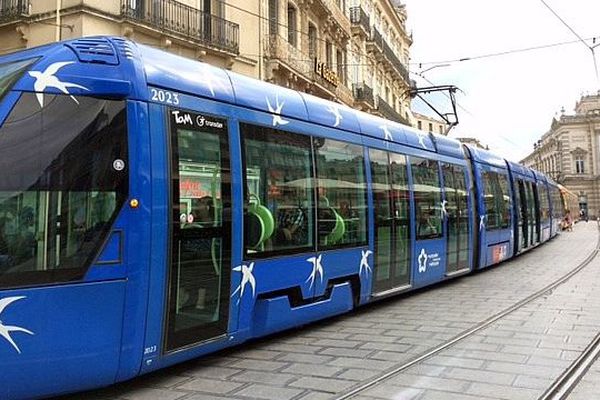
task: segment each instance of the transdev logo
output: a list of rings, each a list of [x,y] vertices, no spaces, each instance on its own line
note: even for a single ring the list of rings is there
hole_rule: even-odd
[[[21,351],[11,336],[11,332],[22,332],[26,333],[30,335],[34,335],[34,333],[24,328],[16,326],[7,325],[1,320],[3,311],[11,304],[19,300],[26,298],[25,296],[17,296],[13,297],[8,297],[0,300],[0,335],[13,346],[16,351],[21,355]]]

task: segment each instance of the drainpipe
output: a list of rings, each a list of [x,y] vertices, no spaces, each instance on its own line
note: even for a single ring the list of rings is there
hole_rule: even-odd
[[[55,34],[55,41],[57,42],[61,40],[61,18],[60,14],[61,6],[61,0],[56,0],[56,18],[55,25],[56,23]]]

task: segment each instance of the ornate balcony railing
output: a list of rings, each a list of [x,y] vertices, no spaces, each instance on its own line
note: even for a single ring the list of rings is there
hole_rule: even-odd
[[[375,26],[372,26],[370,32],[370,37],[367,43],[371,42],[372,43],[379,47],[380,50],[383,51],[383,45],[384,41],[382,35]]]
[[[368,45],[375,45],[380,51],[380,53],[375,53],[382,55],[399,74],[404,80],[408,84],[410,84],[409,72],[402,62],[397,56],[390,46],[380,33],[375,26],[371,26],[370,36],[367,42]]]
[[[182,35],[190,40],[228,52],[239,54],[239,25],[219,17],[173,0],[134,1],[130,0],[121,0],[121,15],[126,19],[145,24],[160,30]]]
[[[409,123],[406,118],[405,118],[399,113],[380,96],[377,96],[377,110],[386,118],[409,126]]]
[[[26,0],[5,0],[0,2],[0,23],[4,23],[14,21],[19,19],[23,15],[27,15],[29,7],[29,2]]]
[[[369,104],[372,107],[374,107],[374,102],[373,89],[364,83],[358,84],[353,84],[353,93],[355,100]]]
[[[370,27],[369,23],[370,23],[368,14],[359,6],[355,6],[350,8],[350,20],[353,26],[358,26],[363,29],[364,33],[368,36],[370,33]]]
[[[383,41],[383,51],[384,55],[393,66],[403,78],[408,85],[409,83],[409,73],[404,65],[396,55],[386,41]]]

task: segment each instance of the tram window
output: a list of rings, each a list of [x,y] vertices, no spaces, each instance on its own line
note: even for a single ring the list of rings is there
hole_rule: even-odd
[[[497,174],[498,176],[499,189],[498,196],[499,194],[500,220],[500,227],[503,229],[510,227],[510,215],[512,207],[509,185],[508,176],[504,174]]]
[[[314,138],[313,142],[316,162],[318,198],[317,224],[320,249],[344,246],[365,245],[367,241],[366,194],[366,186],[363,150],[362,146],[328,139]]]
[[[24,93],[0,130],[0,202],[0,287],[10,287],[63,282],[81,278],[108,235],[111,224],[126,198],[128,189],[127,172],[127,134],[124,102],[104,100],[87,97],[56,96],[45,94],[45,106],[41,108],[35,93]]]
[[[508,176],[489,171],[483,171],[482,176],[484,191],[484,200],[486,213],[487,217],[486,230],[504,229],[510,227],[510,219],[511,201],[509,193]]]
[[[245,155],[245,207],[244,211],[245,241],[245,253],[251,257],[261,257],[274,254],[310,251],[314,249],[314,197],[313,172],[310,137],[248,124],[240,124]]]
[[[441,203],[441,192],[439,174],[438,162],[431,160],[421,158],[411,157],[410,160],[413,179],[413,188],[416,212],[417,230],[417,239],[428,239],[442,237]]]
[[[547,187],[545,183],[541,183],[537,186],[538,190],[538,194],[540,203],[540,214],[542,222],[545,223],[549,221],[550,215],[549,201]]]

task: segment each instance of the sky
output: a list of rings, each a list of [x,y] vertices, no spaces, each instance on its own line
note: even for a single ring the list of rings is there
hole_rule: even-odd
[[[592,53],[588,46],[593,46],[591,37],[597,37],[596,43],[600,44],[600,0],[508,0],[502,1],[480,0],[404,0],[408,13],[407,30],[413,34],[413,43],[410,49],[410,64],[411,78],[416,80],[418,87],[437,85],[454,85],[460,89],[456,94],[459,125],[450,132],[451,137],[475,137],[497,154],[514,161],[519,161],[533,151],[533,144],[549,131],[554,116],[558,117],[563,106],[566,114],[572,114],[576,103],[582,94],[595,94],[600,88],[594,66]],[[426,96],[443,114],[451,110],[449,99],[442,94]],[[490,57],[478,57],[491,54],[572,41],[576,43]],[[422,103],[415,101],[412,106],[415,111],[434,116]],[[547,8],[544,2],[584,40],[585,44]],[[600,70],[600,45],[596,57]],[[465,61],[455,61],[463,58],[472,58]]]

